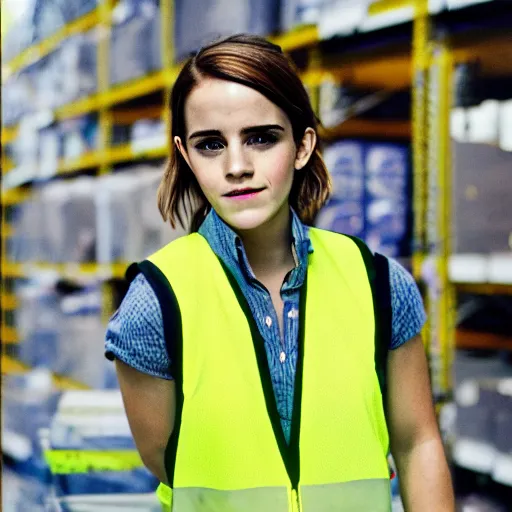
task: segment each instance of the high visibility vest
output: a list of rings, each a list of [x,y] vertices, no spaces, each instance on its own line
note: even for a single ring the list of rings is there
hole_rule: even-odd
[[[166,469],[170,488],[161,484],[158,494],[167,511],[185,512],[388,512],[391,508],[388,463],[388,437],[382,393],[378,360],[378,329],[374,306],[372,255],[363,243],[346,236],[311,228],[309,233],[315,250],[309,257],[306,282],[301,292],[299,346],[290,444],[284,438],[273,390],[263,340],[245,299],[235,280],[201,235],[195,233],[174,241],[137,266],[150,280],[162,306],[165,334],[172,348],[172,370],[176,383],[176,421],[166,452]],[[171,322],[165,311],[170,303],[178,313]]]

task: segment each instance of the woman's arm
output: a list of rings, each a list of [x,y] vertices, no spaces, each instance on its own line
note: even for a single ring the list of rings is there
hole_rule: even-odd
[[[429,379],[427,362],[421,337],[418,335],[396,349],[390,351],[388,362],[388,422],[392,453],[397,465],[403,502],[407,512],[453,512],[455,508],[451,479],[435,415]]]
[[[139,453],[144,464],[161,482],[167,484],[167,480],[164,461],[166,447],[173,429],[175,414],[175,385],[174,381],[151,376],[138,371],[119,360],[116,360],[116,369],[125,408],[131,430]]]
[[[138,274],[131,283],[128,291],[119,308],[109,321],[106,336],[105,347],[107,359],[115,360],[117,374],[130,427],[138,450],[144,463],[162,482],[166,482],[164,463],[165,449],[173,428],[175,412],[175,385],[170,372],[171,363],[167,351],[163,325],[163,317],[159,301],[151,285],[143,274]]]

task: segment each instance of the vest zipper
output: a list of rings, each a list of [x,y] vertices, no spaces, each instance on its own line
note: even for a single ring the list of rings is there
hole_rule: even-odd
[[[300,502],[298,492],[298,490],[294,488],[292,488],[292,500],[295,502],[296,506],[296,512],[301,512]]]

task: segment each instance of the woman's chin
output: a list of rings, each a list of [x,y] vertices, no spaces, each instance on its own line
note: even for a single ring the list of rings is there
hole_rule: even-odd
[[[254,209],[247,209],[247,210],[229,214],[227,215],[221,215],[224,221],[233,229],[238,232],[241,231],[248,231],[257,229],[267,223],[271,217],[267,212]]]

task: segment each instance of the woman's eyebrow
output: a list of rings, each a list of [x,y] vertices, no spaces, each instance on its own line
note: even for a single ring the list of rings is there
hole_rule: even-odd
[[[270,130],[274,130],[285,131],[284,127],[276,124],[270,124],[266,125],[259,125],[247,127],[240,132],[244,135],[251,133],[258,132],[262,132]],[[210,136],[220,136],[222,135],[221,131],[212,129],[213,130],[205,130],[193,132],[189,137],[189,140],[196,138]]]
[[[189,140],[195,138],[207,136],[221,136],[221,132],[218,130],[205,130],[201,131],[198,131],[193,133],[189,136]]]
[[[245,135],[246,134],[257,132],[262,132],[272,130],[278,130],[282,131],[286,130],[282,126],[275,124],[269,124],[267,125],[261,125],[248,127],[243,129],[241,133]]]

